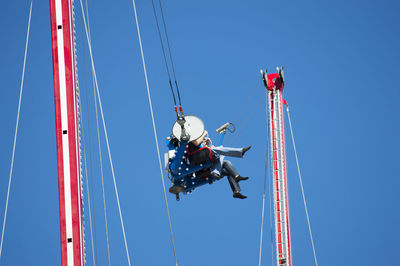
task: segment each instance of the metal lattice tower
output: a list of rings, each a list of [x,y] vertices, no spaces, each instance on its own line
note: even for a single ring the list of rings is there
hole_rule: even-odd
[[[276,259],[278,266],[292,266],[289,210],[287,178],[285,141],[283,110],[283,106],[287,102],[282,98],[282,93],[284,85],[283,70],[278,68],[278,73],[269,74],[262,72],[264,81],[268,94],[267,99],[269,108],[268,112],[269,116],[270,143],[272,159],[273,196],[275,237]]]

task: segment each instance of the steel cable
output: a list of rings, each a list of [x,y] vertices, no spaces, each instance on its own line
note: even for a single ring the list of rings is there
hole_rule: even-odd
[[[263,101],[262,102],[262,98],[260,98],[259,101],[254,104],[252,110],[251,110],[249,115],[248,115],[246,120],[240,125],[237,127],[239,128],[238,131],[229,143],[230,145],[234,143],[240,134],[247,125],[256,112],[257,109]]]
[[[261,228],[260,239],[259,258],[259,266],[261,266],[262,253],[263,235],[264,214],[265,210],[265,202],[266,186],[267,168],[269,156],[267,155],[269,154],[268,149],[269,148],[268,141],[268,134],[269,130],[268,129],[269,121],[269,117],[268,112],[266,112],[267,128],[267,135],[266,148],[266,152],[265,156],[266,156],[265,160],[264,179],[263,192],[262,203]],[[268,98],[266,98],[266,105],[268,104]],[[267,109],[268,111],[268,106],[266,106],[266,111]]]
[[[152,106],[152,102],[150,92],[145,61],[144,56],[143,48],[142,44],[140,31],[135,2],[135,0],[132,0],[136,25],[138,36],[140,48],[143,67],[145,78],[148,98],[152,121],[154,135],[158,158],[159,165],[161,176],[163,188],[165,202],[166,204],[166,208],[168,216],[170,231],[172,244],[174,256],[176,266],[178,265],[175,247],[173,235],[172,225],[171,221],[170,214],[167,197],[165,185],[163,171],[160,154],[157,133],[155,123],[154,115]]]
[[[171,93],[173,97],[174,104],[176,107],[176,99],[175,94],[173,90],[173,86],[171,80],[170,72],[169,70],[167,58],[165,53],[165,49],[162,37],[157,15],[154,3],[154,0],[152,0],[152,3],[153,11],[156,23],[158,34],[160,40],[162,51],[163,56],[165,65],[169,80],[170,90],[171,88]]]
[[[266,112],[267,128],[267,133],[266,156],[265,168],[264,179],[264,185],[262,211],[261,234],[260,239],[259,262],[259,266],[261,266],[262,252],[263,227],[264,217],[266,186],[267,182],[266,183],[267,173],[267,168],[268,162],[269,160],[272,166],[272,157],[270,157],[269,148],[268,142],[270,138],[270,117],[268,111],[269,100],[269,96],[267,92],[266,97],[266,104],[265,108]],[[271,192],[272,184],[271,185],[272,176],[270,172],[268,180],[269,196],[269,202],[270,224],[270,230],[271,258],[271,264],[272,266],[274,261],[273,250],[273,223],[272,218],[273,214],[272,211],[273,207],[272,200],[272,190]]]
[[[85,16],[83,8],[82,0],[80,0],[81,7],[82,13],[88,44],[90,55],[92,71],[93,77],[94,75],[95,84],[100,111],[106,143],[108,154],[112,175],[113,179],[114,187],[117,203],[119,214],[122,230],[124,241],[126,254],[129,266],[131,265],[130,260],[128,246],[126,238],[125,230],[119,198],[115,175],[111,153],[108,136],[101,101],[97,79],[94,63],[91,44],[91,40],[89,39],[87,25]]]
[[[0,248],[0,259],[1,259],[4,236],[8,206],[12,176],[14,161],[17,136],[19,123],[20,111],[22,99],[23,86],[24,82],[25,71],[27,54],[30,29],[31,19],[33,0],[31,0],[30,5],[28,24],[26,39],[25,48],[23,67],[20,89],[18,108],[17,115],[15,131],[14,138],[10,169],[8,187],[6,201],[5,211],[3,223],[1,239]]]
[[[291,133],[291,137],[295,154],[296,161],[299,178],[302,194],[307,220],[310,238],[311,240],[314,258],[314,259],[316,266],[318,266],[314,243],[312,234],[310,222],[307,205],[306,202],[304,191],[301,174],[299,164],[297,152],[294,138],[292,126],[290,116],[289,110],[289,106],[287,105],[286,104],[287,115]]]
[[[85,177],[86,181],[86,186],[88,202],[89,220],[92,249],[93,262],[94,266],[96,265],[95,261],[94,252],[93,230],[92,225],[91,205],[90,203],[89,184],[88,180],[87,161],[86,155],[85,138],[84,134],[85,134],[83,126],[82,113],[81,108],[79,108],[79,114],[81,123],[82,135],[83,156],[84,160]],[[79,96],[79,103],[81,107],[81,99]]]
[[[228,143],[228,145],[232,145],[236,140],[236,139],[244,126],[241,124],[247,125],[248,122],[250,118],[255,113],[253,112],[247,116],[247,118],[243,123],[242,121],[243,115],[249,104],[253,99],[255,95],[256,89],[257,91],[258,85],[254,86],[251,92],[247,98],[240,111],[239,114],[235,120],[234,120],[236,125],[237,125],[238,132]]]
[[[177,92],[179,103],[180,107],[182,105],[181,103],[181,99],[178,85],[176,75],[173,58],[170,45],[167,29],[165,18],[162,5],[161,2],[161,0],[158,0],[161,12],[162,19],[164,28],[164,31],[166,38],[169,54],[170,59],[173,73],[175,81],[175,84]]]
[[[94,232],[95,252],[95,257],[94,261],[97,262],[97,246],[98,246],[97,242],[96,221],[96,213],[94,191],[94,180],[93,167],[91,139],[90,129],[89,102],[89,92],[88,85],[86,85],[86,92],[87,112],[88,120],[87,120],[89,135],[88,133],[89,141],[89,159],[90,167],[91,183],[93,210],[93,215],[94,217],[93,222]],[[88,36],[91,41],[90,23],[87,0],[85,0],[86,10],[87,19],[88,31]],[[93,92],[95,96],[95,83],[93,75],[92,76],[92,82]],[[94,96],[94,102],[96,107],[96,98]],[[86,77],[86,66],[85,67],[85,79]],[[96,123],[97,125],[97,132],[99,132],[98,129],[98,123]],[[86,65],[86,60],[85,59],[84,62]],[[83,29],[83,34],[85,33]],[[86,79],[86,84],[88,83]],[[95,120],[98,121],[98,119]],[[84,51],[85,53],[85,48]],[[96,110],[97,112],[97,107]],[[86,59],[86,55],[85,58]]]
[[[80,114],[82,123],[83,148],[84,152],[85,172],[86,176],[87,194],[88,198],[89,214],[90,224],[91,242],[93,265],[95,266],[97,262],[97,249],[96,226],[96,214],[95,210],[94,189],[93,170],[92,155],[91,134],[89,110],[89,100],[87,75],[86,56],[85,49],[83,49],[84,76],[86,91],[86,99],[87,121],[87,129],[89,133],[88,135],[89,151],[89,164],[91,180],[91,199],[89,193],[89,187],[87,166],[86,149],[85,145],[85,141],[83,129],[83,121],[82,114]],[[86,14],[88,25],[88,34],[90,39],[90,28],[88,8],[87,0],[85,0]],[[85,36],[84,28],[82,30],[83,40]],[[92,217],[91,212],[93,209],[93,225],[92,222]],[[94,79],[93,81],[93,88],[94,86]],[[92,209],[91,206],[91,200],[92,202]]]

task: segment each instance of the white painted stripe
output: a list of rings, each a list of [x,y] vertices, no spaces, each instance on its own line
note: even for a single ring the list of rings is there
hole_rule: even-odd
[[[73,238],[72,221],[72,213],[71,190],[71,179],[69,153],[69,143],[68,134],[62,135],[62,140],[64,180],[64,192],[65,208],[66,228],[67,250],[67,265],[73,265],[74,261],[73,250],[73,242],[68,243],[68,238]],[[66,83],[64,48],[63,30],[57,30],[57,36],[58,64],[60,96],[61,122],[61,126],[62,130],[68,130],[68,113],[67,106]],[[62,5],[61,0],[55,0],[56,12],[56,21],[57,25],[62,25]]]

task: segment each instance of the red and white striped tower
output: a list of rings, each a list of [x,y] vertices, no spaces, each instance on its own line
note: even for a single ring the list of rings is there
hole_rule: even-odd
[[[53,62],[54,87],[55,105],[58,171],[59,196],[61,255],[62,266],[83,266],[85,263],[84,252],[84,242],[82,210],[81,173],[80,155],[79,112],[78,89],[76,65],[74,25],[73,0],[50,0],[51,29]]]
[[[273,182],[273,195],[275,230],[275,238],[277,262],[278,266],[292,266],[290,227],[288,193],[286,162],[285,139],[283,112],[283,106],[287,102],[282,98],[282,93],[284,85],[283,72],[282,68],[279,68],[278,73],[268,74],[263,71],[263,78],[268,94],[267,99],[269,104],[270,137],[272,160]]]

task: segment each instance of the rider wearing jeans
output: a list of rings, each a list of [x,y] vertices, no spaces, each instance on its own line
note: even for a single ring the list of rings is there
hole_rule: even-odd
[[[205,136],[209,133],[206,131],[204,131],[203,135],[199,138],[189,143],[189,147],[188,148],[189,154],[195,154],[195,152],[204,149],[204,148],[212,150],[212,158],[208,158],[212,161],[211,171],[211,175],[218,179],[222,178],[222,177],[226,175],[233,193],[233,197],[243,199],[247,198],[246,196],[240,193],[241,189],[238,182],[243,180],[247,180],[249,177],[242,177],[230,161],[224,159],[225,156],[235,157],[242,158],[246,151],[248,151],[251,147],[251,146],[244,148],[237,148],[218,146],[211,145],[211,140]],[[196,161],[196,158],[192,157],[191,161]]]

